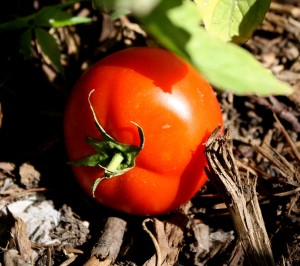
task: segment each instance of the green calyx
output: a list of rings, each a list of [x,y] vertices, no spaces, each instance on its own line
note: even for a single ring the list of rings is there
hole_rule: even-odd
[[[138,131],[140,139],[140,144],[138,148],[138,146],[121,143],[112,138],[104,129],[100,124],[97,119],[95,112],[91,103],[90,98],[94,90],[89,93],[88,99],[89,105],[93,115],[95,124],[98,130],[102,136],[103,140],[99,140],[89,137],[87,138],[87,142],[95,149],[95,153],[81,159],[71,162],[72,165],[77,166],[84,166],[99,167],[104,169],[104,173],[103,177],[98,178],[95,182],[92,189],[93,195],[100,181],[111,178],[115,176],[121,175],[125,173],[131,169],[135,166],[135,160],[137,156],[144,147],[144,134],[142,128],[137,124],[133,122],[132,123],[137,126]]]

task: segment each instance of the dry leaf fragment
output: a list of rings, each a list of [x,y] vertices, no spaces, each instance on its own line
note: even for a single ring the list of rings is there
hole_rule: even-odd
[[[26,265],[24,264],[20,264],[18,263],[24,262],[28,264],[29,265],[33,264],[33,251],[31,247],[31,242],[28,235],[27,231],[27,227],[23,220],[17,217],[14,217],[12,213],[11,214],[8,209],[8,214],[9,218],[14,220],[14,224],[11,229],[10,231],[11,237],[9,241],[8,249],[5,253],[4,256],[4,260],[8,260],[6,261],[11,264],[4,264],[7,265]]]
[[[200,220],[193,224],[192,229],[193,235],[194,233],[195,242],[190,245],[191,248],[195,254],[194,257],[194,265],[204,265],[211,259],[216,255],[222,253],[228,246],[234,238],[233,231],[225,232],[221,229],[214,231]]]
[[[188,221],[188,217],[182,211],[178,211],[173,213],[169,219],[165,221],[161,221],[156,218],[148,218],[143,221],[143,226],[144,230],[148,233],[152,240],[156,250],[156,254],[152,256],[149,260],[145,262],[143,266],[161,266],[174,265],[178,259],[179,253],[182,247],[182,241],[184,237],[184,230],[186,227]],[[148,223],[152,223],[153,228],[154,232],[148,228]]]
[[[7,266],[22,266],[27,265],[29,266],[29,264],[26,264],[25,260],[21,257],[18,251],[14,249],[10,249],[5,251],[4,252],[4,265]]]

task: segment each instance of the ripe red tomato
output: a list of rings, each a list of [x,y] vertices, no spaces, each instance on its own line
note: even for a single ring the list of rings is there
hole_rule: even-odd
[[[94,122],[91,105],[97,119],[105,131],[117,141],[132,145],[139,146],[140,138],[137,128],[131,121],[139,125],[143,130],[145,138],[144,148],[140,152],[136,159],[136,166],[124,174],[102,180],[98,185],[95,191],[95,199],[102,204],[127,213],[139,215],[155,215],[165,213],[178,207],[192,198],[195,194],[205,183],[207,179],[204,170],[206,163],[204,152],[204,143],[210,134],[217,126],[222,125],[222,117],[220,108],[212,88],[191,65],[170,52],[159,48],[140,47],[126,49],[108,56],[91,67],[78,81],[70,97],[65,113],[64,129],[66,146],[70,160],[77,160],[92,154],[96,151],[87,143],[86,138],[103,139]],[[91,195],[94,181],[103,176],[103,169],[99,167],[79,166],[72,165],[72,169],[81,186]],[[88,100],[91,90],[95,90],[90,96],[91,107]]]

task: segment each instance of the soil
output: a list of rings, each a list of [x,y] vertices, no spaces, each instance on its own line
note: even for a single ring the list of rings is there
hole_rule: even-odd
[[[192,200],[178,210],[162,216],[146,218],[121,214],[97,204],[84,193],[78,185],[67,162],[62,129],[64,107],[74,83],[86,68],[106,55],[129,46],[150,45],[154,42],[132,19],[125,17],[114,22],[82,4],[74,12],[92,16],[96,21],[92,24],[60,29],[53,32],[59,42],[66,72],[64,78],[55,71],[45,56],[33,48],[33,58],[27,60],[19,51],[19,40],[16,34],[7,35],[0,43],[0,218],[0,265],[24,265],[30,261],[35,263],[25,265],[229,265],[247,265],[249,253],[241,248],[240,232],[228,200],[233,200],[213,178]],[[244,47],[250,51],[260,62],[280,79],[290,84],[296,91],[290,96],[271,96],[263,98],[258,96],[238,96],[216,90],[224,115],[225,124],[230,128],[226,141],[230,144],[226,146],[234,156],[232,163],[241,173],[236,175],[245,182],[251,173],[255,178],[255,182],[247,185],[256,188],[249,202],[257,198],[264,221],[258,228],[265,228],[273,252],[271,265],[300,265],[300,203],[299,199],[300,169],[299,143],[300,121],[300,4],[298,0],[273,1],[264,21]],[[12,1],[1,9],[1,22],[16,14],[21,16],[33,13],[40,2]],[[222,168],[227,174],[229,169]]]

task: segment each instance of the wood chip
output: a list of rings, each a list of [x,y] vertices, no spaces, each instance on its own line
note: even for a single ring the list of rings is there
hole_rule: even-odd
[[[23,163],[20,167],[19,169],[19,173],[21,178],[21,183],[28,189],[34,188],[38,187],[38,186],[40,179],[40,173],[31,165],[27,163]]]

